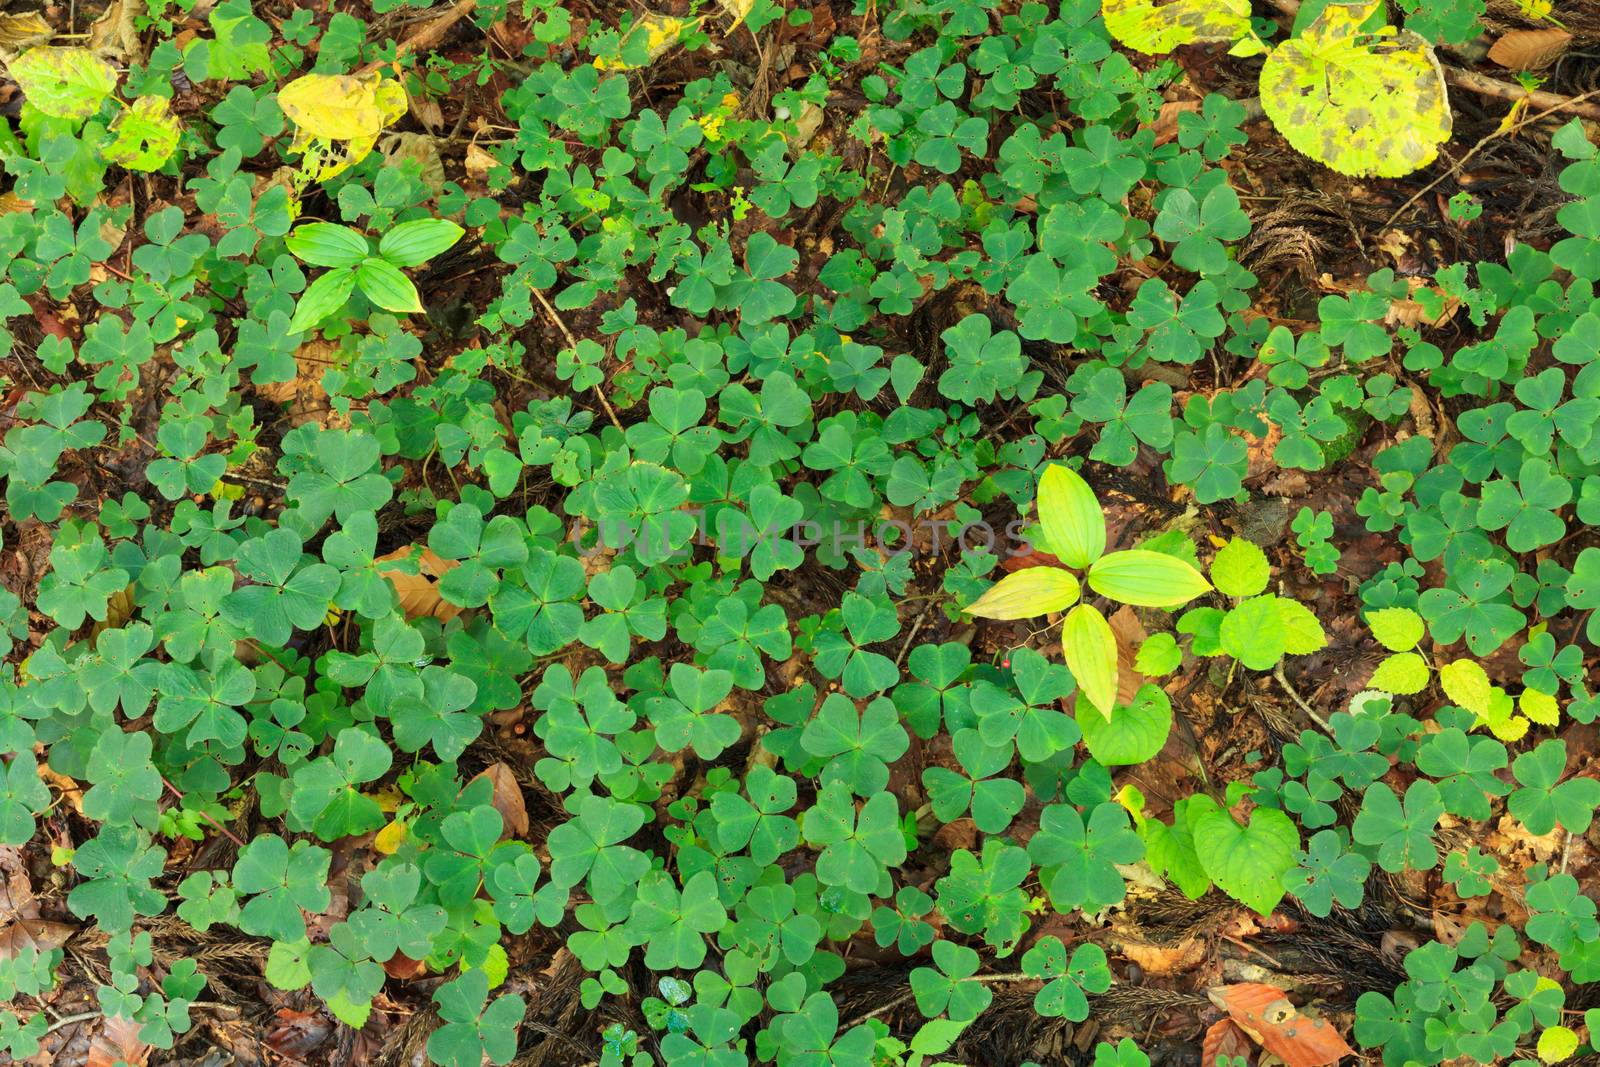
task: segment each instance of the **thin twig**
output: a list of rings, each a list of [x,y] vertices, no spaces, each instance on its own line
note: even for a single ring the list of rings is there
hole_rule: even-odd
[[[357,70],[357,77],[368,75],[413,52],[431,48],[439,42],[453,25],[473,12],[477,6],[479,0],[460,0],[454,6],[423,26],[397,46],[396,53],[392,61],[376,60]]]
[[[98,1018],[103,1014],[99,1011],[90,1011],[60,1018],[50,1025],[45,1032],[51,1033],[70,1025],[89,1021]]]
[[[530,290],[541,305],[548,316],[559,329],[570,347],[576,351],[579,343],[559,314],[540,289],[530,286]],[[600,386],[596,385],[593,390],[600,401],[605,411],[616,428],[623,431],[623,427],[615,411]]]
[[[1424,196],[1448,178],[1456,174],[1487,145],[1498,138],[1518,131],[1539,121],[1558,110],[1570,109],[1570,105],[1600,95],[1600,87],[1563,101],[1561,106],[1544,109],[1507,127],[1494,129],[1452,164],[1450,168],[1414,194],[1384,222],[1384,230],[1393,225],[1397,219]]]
[[[1286,678],[1281,662],[1274,669],[1274,677],[1299,707],[1319,726],[1331,736],[1333,732],[1328,722],[1304,700]]]
[[[934,605],[931,600],[924,607],[917,617],[898,653],[894,663],[898,667],[903,662],[913,641],[923,625],[928,614]]]
[[[1600,122],[1600,105],[1585,102],[1583,97],[1591,94],[1569,97],[1547,91],[1526,89],[1522,86],[1456,67],[1445,67],[1446,80],[1457,87],[1481,95],[1511,101],[1527,100],[1530,107],[1546,109],[1546,113],[1565,111]]]

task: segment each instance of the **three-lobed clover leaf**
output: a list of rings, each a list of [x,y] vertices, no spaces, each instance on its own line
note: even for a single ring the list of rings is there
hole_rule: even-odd
[[[816,866],[818,879],[829,885],[842,886],[858,893],[876,893],[888,877],[888,870],[906,859],[906,845],[899,823],[899,808],[894,795],[881,791],[868,797],[858,811],[850,792],[843,784],[836,783],[819,790],[816,804],[806,811],[801,824],[804,838],[808,844],[821,847]]]
[[[317,915],[327,909],[331,898],[327,882],[331,853],[304,841],[297,841],[292,848],[277,835],[266,835],[255,839],[242,849],[233,870],[233,886],[239,893],[250,896],[240,912],[240,928],[246,932],[280,941],[295,941],[307,936],[302,911]]]
[[[1104,993],[1110,988],[1112,977],[1104,950],[1094,943],[1086,942],[1075,947],[1070,958],[1059,938],[1047,934],[1023,955],[1022,968],[1024,974],[1044,981],[1044,985],[1035,993],[1034,1009],[1039,1015],[1077,1022],[1088,1018],[1090,1010],[1086,994]],[[1096,1063],[1101,1059],[1097,1051]]]
[[[485,1059],[496,1065],[510,1063],[517,1051],[517,1031],[527,1011],[526,1002],[519,995],[507,994],[488,1001],[489,979],[483,969],[461,971],[456,978],[438,988],[432,996],[444,1024],[430,1034],[427,1045],[428,1058],[442,1067],[479,1067]]]

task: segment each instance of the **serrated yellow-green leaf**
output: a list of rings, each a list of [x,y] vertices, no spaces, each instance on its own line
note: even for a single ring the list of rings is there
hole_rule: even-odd
[[[1148,550],[1134,549],[1110,553],[1100,557],[1088,568],[1087,583],[1096,593],[1132,606],[1167,608],[1178,607],[1211,590],[1211,584],[1192,565],[1173,556]]]
[[[1418,613],[1409,608],[1386,608],[1373,611],[1366,619],[1375,639],[1385,648],[1392,652],[1410,652],[1421,640],[1425,631],[1425,622]]]
[[[1579,1039],[1576,1032],[1565,1026],[1557,1025],[1546,1028],[1541,1034],[1537,1042],[1536,1050],[1539,1057],[1544,1063],[1551,1064],[1565,1060],[1575,1053],[1579,1045]]]
[[[1304,605],[1286,598],[1276,598],[1281,622],[1284,628],[1285,653],[1293,655],[1307,655],[1320,650],[1328,644],[1323,626]]]
[[[1420,692],[1428,686],[1430,675],[1429,668],[1421,656],[1413,652],[1398,652],[1383,660],[1368,683],[1368,687],[1399,695],[1410,695]]]
[[[1134,669],[1139,673],[1149,677],[1159,677],[1170,673],[1178,668],[1182,662],[1182,652],[1171,633],[1161,632],[1149,636],[1141,645],[1135,658]]]
[[[113,65],[86,48],[41,46],[30,49],[9,62],[9,73],[22,89],[27,102],[43,114],[65,119],[84,119],[94,114],[116,86],[118,75]]]
[[[1530,727],[1530,721],[1524,715],[1516,714],[1513,701],[1503,688],[1491,685],[1489,689],[1488,711],[1480,716],[1479,725],[1485,725],[1497,739],[1507,742],[1518,740],[1526,734]]]
[[[1093,491],[1078,473],[1061,464],[1050,464],[1040,478],[1037,499],[1038,517],[1048,550],[1069,567],[1086,568],[1105,552],[1106,528],[1103,513]]]
[[[1482,666],[1470,659],[1459,659],[1439,667],[1439,681],[1447,697],[1455,704],[1483,718],[1490,717],[1493,688]]]
[[[1115,703],[1118,673],[1117,646],[1115,636],[1103,614],[1091,605],[1080,604],[1069,612],[1064,622],[1062,637],[1064,657],[1083,695],[1094,708],[1108,718]]]
[[[1217,553],[1210,567],[1211,580],[1219,592],[1229,596],[1242,598],[1256,595],[1264,591],[1270,578],[1270,565],[1263,550],[1252,542],[1242,538],[1233,538]]]
[[[1327,645],[1326,633],[1320,623],[1305,605],[1286,598],[1276,598],[1280,620],[1284,630],[1284,647],[1286,653],[1294,655],[1306,655],[1319,650]]]
[[[1551,727],[1558,725],[1560,716],[1559,703],[1555,697],[1528,687],[1518,697],[1518,710],[1532,722]]]
[[[1442,69],[1429,43],[1418,34],[1388,27],[1376,34],[1362,33],[1360,27],[1379,7],[1382,0],[1335,1],[1327,6],[1300,36],[1280,44],[1266,59],[1259,79],[1262,107],[1293,148],[1339,172],[1357,176],[1397,177],[1430,164],[1451,133],[1452,118]]]
[[[1264,49],[1251,27],[1249,0],[1176,0],[1162,5],[1150,0],[1102,0],[1102,15],[1107,28],[1114,38],[1131,49],[1148,54],[1163,54],[1185,44],[1226,42],[1234,45],[1233,54],[1244,56],[1258,54]]]
[[[1080,584],[1075,576],[1064,569],[1051,567],[1031,567],[1005,576],[981,596],[963,609],[966,613],[985,618],[1004,620],[1028,618],[1064,610],[1077,602],[1080,594]]]

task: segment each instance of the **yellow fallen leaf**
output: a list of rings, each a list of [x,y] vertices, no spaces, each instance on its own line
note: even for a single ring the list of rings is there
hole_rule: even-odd
[[[683,35],[699,26],[703,18],[683,18],[648,12],[642,15],[622,37],[617,55],[612,57],[598,57],[593,61],[597,69],[623,71],[643,68],[677,43]],[[643,60],[636,58],[642,54]]]
[[[378,789],[368,794],[377,804],[381,812],[388,814],[393,814],[399,811],[400,807],[404,802],[404,796],[396,786],[390,785]]]
[[[409,831],[405,820],[395,819],[388,824],[375,835],[372,846],[375,851],[383,855],[393,855],[405,840]]]
[[[733,17],[733,21],[729,28],[730,33],[740,25],[754,8],[755,0],[719,0],[720,6]]]
[[[382,129],[406,113],[407,103],[404,88],[397,82],[383,80],[378,73],[363,76],[306,74],[283,87],[278,96],[278,103],[297,131],[289,150],[303,152],[302,172],[309,181],[326,180],[360,161],[372,150]]]

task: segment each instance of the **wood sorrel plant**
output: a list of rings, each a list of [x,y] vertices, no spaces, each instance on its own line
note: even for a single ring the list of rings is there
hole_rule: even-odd
[[[1037,505],[1041,546],[1067,566],[1028,567],[1008,575],[963,609],[970,614],[990,619],[1019,619],[1064,611],[1062,642],[1065,659],[1087,701],[1109,718],[1117,691],[1118,655],[1116,638],[1105,615],[1091,603],[1079,603],[1083,585],[1112,601],[1137,607],[1170,609],[1180,607],[1213,588],[1206,578],[1187,561],[1162,552],[1138,548],[1106,553],[1106,524],[1100,504],[1083,477],[1062,464],[1050,464],[1039,479]]]

